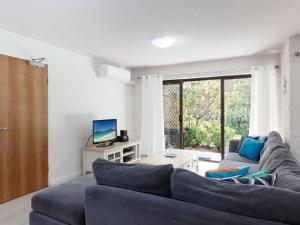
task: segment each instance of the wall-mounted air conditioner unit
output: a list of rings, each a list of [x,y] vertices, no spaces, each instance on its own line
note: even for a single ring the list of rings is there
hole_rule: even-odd
[[[99,66],[98,77],[101,78],[111,78],[116,79],[122,82],[126,83],[131,84],[131,75],[130,71],[123,69],[110,65],[107,64],[103,64]]]

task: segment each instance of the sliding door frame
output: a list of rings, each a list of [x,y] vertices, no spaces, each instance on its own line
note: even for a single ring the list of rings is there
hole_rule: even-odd
[[[221,128],[220,126],[221,132],[221,156],[222,160],[224,159],[225,149],[225,138],[224,140],[225,134],[225,91],[224,87],[225,83],[225,80],[240,79],[251,78],[251,74],[242,74],[240,75],[216,76],[211,77],[195,78],[184,79],[166,80],[163,81],[163,85],[174,84],[178,84],[180,89],[180,99],[179,97],[180,105],[180,113],[179,117],[180,129],[180,136],[179,134],[180,139],[179,141],[181,150],[182,149],[184,149],[184,130],[183,124],[184,120],[183,111],[183,83],[186,82],[198,81],[213,80],[220,80],[220,107],[221,113],[220,118]]]

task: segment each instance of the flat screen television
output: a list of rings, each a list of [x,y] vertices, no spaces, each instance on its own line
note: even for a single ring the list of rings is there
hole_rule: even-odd
[[[109,141],[115,141],[117,137],[117,120],[115,119],[110,119],[108,120],[94,120],[93,123],[93,142],[94,144],[101,143]]]

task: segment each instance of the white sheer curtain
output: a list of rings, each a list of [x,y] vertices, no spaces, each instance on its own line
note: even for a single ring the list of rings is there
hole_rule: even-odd
[[[269,132],[274,130],[276,131],[280,131],[280,79],[279,74],[273,65],[267,65],[263,66],[252,68],[251,89],[251,96],[250,119],[250,126],[249,135],[268,135]]]
[[[142,140],[141,149],[141,155],[145,155],[150,156],[164,149],[165,148],[164,137],[164,128],[163,105],[163,86],[162,76],[151,75],[153,76],[142,76],[142,106],[141,129],[141,142]]]

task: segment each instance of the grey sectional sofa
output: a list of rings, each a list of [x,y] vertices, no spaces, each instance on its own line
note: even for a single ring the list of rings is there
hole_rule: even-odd
[[[296,212],[300,207],[300,168],[289,150],[282,142],[280,135],[274,131],[269,135],[258,163],[251,161],[240,156],[235,152],[237,141],[232,141],[230,151],[219,167],[250,165],[252,173],[267,167],[273,173],[278,174],[275,188],[261,187],[252,187],[252,185],[225,184],[204,178],[185,170],[175,170],[171,179],[171,197],[164,197],[120,188],[97,184],[93,175],[88,175],[71,182],[50,188],[35,195],[32,199],[32,211],[30,215],[30,225],[141,225],[242,225],[272,225],[295,224],[300,224],[300,213]],[[279,195],[282,199],[282,204],[277,204]],[[291,200],[291,208],[285,207]]]
[[[219,168],[226,168],[236,166],[242,166],[249,165],[250,169],[249,173],[254,173],[264,169],[266,169],[271,173],[275,173],[277,177],[275,184],[276,187],[278,187],[298,192],[300,193],[300,169],[299,164],[291,152],[288,146],[284,144],[281,137],[279,133],[272,131],[268,136],[264,146],[261,152],[259,161],[252,161],[246,158],[239,155],[237,151],[238,146],[240,140],[231,140],[229,148],[229,152],[221,163]]]

